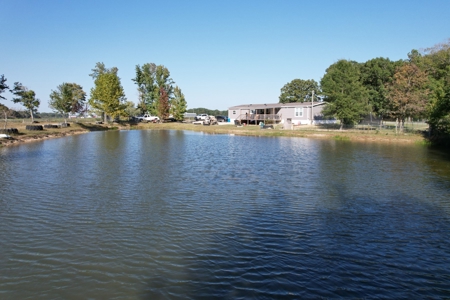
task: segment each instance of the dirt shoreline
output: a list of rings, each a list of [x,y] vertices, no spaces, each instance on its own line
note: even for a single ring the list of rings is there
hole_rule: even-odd
[[[72,129],[53,129],[48,131],[32,132],[20,129],[21,135],[12,135],[12,139],[0,139],[0,147],[5,146],[11,146],[29,142],[38,141],[75,135],[101,130],[185,130],[202,132],[212,134],[228,134],[246,136],[281,137],[295,137],[321,139],[329,139],[350,141],[357,142],[419,143],[427,143],[426,139],[420,134],[396,134],[392,132],[371,132],[367,131],[337,130],[325,130],[308,127],[294,130],[272,129],[261,129],[257,126],[238,127],[230,125],[218,126],[201,126],[183,123],[141,124],[132,124],[93,125],[89,123],[81,124],[76,122]]]
[[[0,147],[5,146],[5,147],[9,146],[18,145],[24,143],[39,141],[50,139],[63,137],[80,134],[87,133],[90,131],[82,130],[75,130],[77,131],[63,132],[57,132],[45,134],[35,135],[13,136],[9,139],[0,139]]]

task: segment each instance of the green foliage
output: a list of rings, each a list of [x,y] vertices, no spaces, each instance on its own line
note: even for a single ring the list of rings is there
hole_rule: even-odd
[[[33,90],[29,90],[20,83],[15,81],[14,86],[12,92],[16,97],[12,99],[13,102],[22,104],[25,108],[29,110],[32,120],[33,121],[34,121],[34,117],[33,113],[37,112],[37,108],[38,108],[40,104],[40,100],[36,98],[35,92]]]
[[[126,105],[126,107],[124,111],[126,115],[127,116],[129,117],[139,115],[141,112],[139,108],[135,108],[134,106],[135,104],[131,101],[127,101],[125,105]]]
[[[138,87],[139,96],[139,100],[138,107],[141,111],[141,113],[149,112],[155,115],[156,111],[155,102],[156,104],[155,91],[156,87],[155,80],[156,65],[153,63],[146,63],[141,68],[138,64],[136,67],[136,76],[133,80]]]
[[[139,97],[139,102],[138,106],[141,110],[141,112],[147,112],[155,116],[158,112],[158,102],[160,98],[160,92],[163,88],[168,96],[169,105],[173,94],[173,81],[170,77],[170,73],[168,69],[162,65],[157,65],[153,63],[147,63],[142,66],[136,65],[136,76],[132,79],[138,87]]]
[[[187,103],[185,99],[184,95],[181,90],[177,85],[174,90],[174,97],[171,102],[170,112],[174,118],[178,121],[182,121],[184,118],[184,114],[186,111],[187,107]]]
[[[93,109],[97,110],[105,114],[105,122],[106,120],[106,115],[116,118],[122,114],[125,114],[125,110],[126,106],[125,101],[126,100],[123,88],[121,84],[120,79],[117,74],[117,68],[114,68],[107,72],[101,72],[96,75],[95,80],[95,87],[91,89],[91,96],[89,100],[89,103]]]
[[[226,110],[216,110],[218,109],[213,110],[205,108],[191,108],[193,109],[189,109],[185,112],[191,113],[202,114],[206,114],[215,116],[219,115],[228,116],[228,111]]]
[[[388,113],[390,105],[389,100],[387,96],[388,92],[386,87],[392,80],[397,66],[403,65],[402,61],[393,62],[386,58],[379,57],[368,61],[361,65],[361,81],[368,92],[368,98],[370,109],[382,118]]]
[[[49,106],[55,111],[65,115],[71,112],[73,113],[77,113],[81,111],[86,100],[86,94],[83,90],[81,86],[75,83],[63,83],[57,87],[56,91],[52,91],[50,95]]]
[[[332,116],[337,118],[341,123],[341,130],[344,125],[349,125],[358,123],[362,118],[362,116],[368,113],[367,105],[368,95],[367,91],[360,81],[360,71],[357,63],[345,60],[340,60],[329,67],[321,81],[321,85],[323,93],[329,103],[323,112],[325,116]]]
[[[7,90],[9,89],[9,87],[6,83],[7,79],[5,78],[3,74],[0,76],[0,99],[7,99],[1,95],[3,93]]]
[[[313,80],[309,80],[295,79],[283,86],[281,90],[281,94],[279,98],[279,102],[282,103],[300,102],[304,102],[306,98],[310,96],[313,90],[314,90],[316,94],[320,94],[320,89],[318,83]]]
[[[113,67],[109,69],[105,67],[105,66],[103,62],[97,62],[95,67],[91,70],[93,73],[88,75],[91,76],[95,81],[99,75],[107,73],[112,73],[117,75],[118,71],[118,69],[117,67]]]

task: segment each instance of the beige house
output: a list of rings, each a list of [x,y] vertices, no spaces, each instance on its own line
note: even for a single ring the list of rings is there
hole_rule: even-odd
[[[253,124],[257,125],[261,122],[275,124],[282,124],[286,127],[293,125],[314,125],[326,123],[335,123],[337,120],[325,120],[322,113],[323,108],[326,106],[326,102],[320,101],[322,102],[306,102],[262,104],[250,104],[234,106],[228,109],[228,117],[231,123],[237,121],[244,124]]]

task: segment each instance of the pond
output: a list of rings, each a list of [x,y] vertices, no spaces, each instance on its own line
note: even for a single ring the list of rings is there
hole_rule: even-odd
[[[135,131],[96,132],[0,149],[0,299],[289,299],[312,298],[450,298],[450,155],[440,150],[411,144],[355,143],[349,141],[210,135],[186,131]]]

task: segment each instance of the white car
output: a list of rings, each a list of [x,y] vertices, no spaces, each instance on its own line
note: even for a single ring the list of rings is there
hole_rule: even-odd
[[[208,116],[208,114],[200,114],[195,117],[195,118],[197,121],[202,120],[206,120],[206,119]]]
[[[140,121],[147,122],[157,122],[161,119],[159,117],[150,115],[151,114],[145,114],[145,115],[138,117],[137,117]]]

